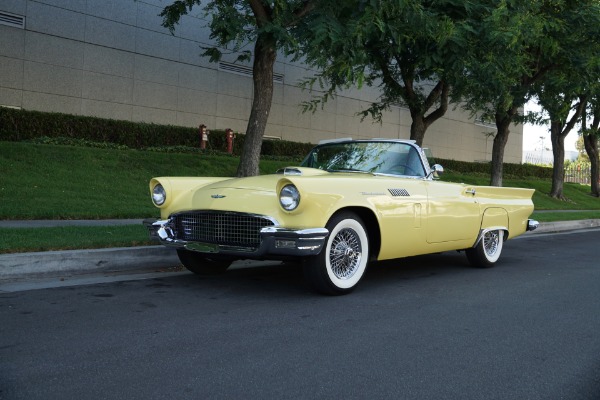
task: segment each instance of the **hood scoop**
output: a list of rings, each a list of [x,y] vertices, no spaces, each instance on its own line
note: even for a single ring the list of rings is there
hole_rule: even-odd
[[[302,171],[300,169],[291,167],[285,167],[287,168],[280,169],[275,173],[279,174],[283,174],[285,176],[299,176],[303,175]]]

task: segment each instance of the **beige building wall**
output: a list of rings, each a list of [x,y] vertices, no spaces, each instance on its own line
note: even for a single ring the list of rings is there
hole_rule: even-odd
[[[161,19],[158,15],[167,2],[158,0],[2,0],[0,6],[0,51],[0,105],[32,110],[58,112],[107,118],[195,127],[204,124],[213,129],[231,129],[244,133],[250,112],[252,97],[252,80],[246,69],[235,73],[229,71],[233,57],[221,65],[213,64],[201,56],[201,47],[210,45],[209,35],[199,9],[182,19],[173,36],[161,26]],[[272,107],[266,132],[266,136],[314,143],[322,139],[347,137],[360,138],[409,138],[411,116],[405,108],[395,106],[385,114],[381,124],[366,120],[362,122],[356,114],[378,98],[377,89],[348,90],[314,114],[303,114],[299,105],[303,101],[310,99],[311,95],[297,87],[297,83],[311,73],[305,66],[280,57],[275,66],[276,80]],[[490,159],[494,128],[476,124],[469,114],[451,107],[445,117],[432,125],[425,134],[424,147],[429,147],[436,157],[469,161]],[[512,127],[505,155],[505,162],[521,163],[523,126]]]

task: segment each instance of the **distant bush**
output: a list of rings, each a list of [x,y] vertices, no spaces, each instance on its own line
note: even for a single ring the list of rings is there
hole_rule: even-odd
[[[532,177],[540,179],[547,179],[552,177],[552,168],[539,166],[530,164],[521,164],[505,163],[503,167],[503,175],[507,177],[518,178],[527,178]],[[491,175],[491,162],[467,162],[454,160],[440,159],[436,159],[435,162],[440,164],[447,170],[462,173],[478,173],[487,175]]]
[[[134,149],[170,149],[167,151],[178,151],[175,149],[200,149],[198,128],[193,128],[116,120],[66,114],[19,110],[0,107],[0,140],[11,141],[24,141],[41,140],[45,143],[65,144],[68,139],[74,140],[69,144],[84,145],[97,144],[93,147],[103,147],[101,143],[119,145]],[[302,157],[314,146],[311,144],[277,140],[263,140],[262,155],[273,157],[288,157],[297,158]],[[211,129],[206,151],[226,152],[226,139],[224,130]],[[243,147],[245,135],[237,134],[234,144],[233,153],[239,155]]]
[[[19,110],[0,107],[0,140],[11,141],[33,141],[37,143],[58,144],[67,144],[92,147],[109,148],[127,148],[166,152],[195,152],[200,151],[198,128],[193,128],[116,120],[66,114]],[[261,157],[274,160],[285,159],[301,160],[314,145],[309,143],[302,143],[280,140],[263,140]],[[551,178],[553,169],[527,164],[504,164],[504,176],[520,177]],[[445,169],[462,173],[475,173],[490,174],[491,163],[481,163],[436,159]],[[226,139],[224,130],[211,129],[206,153],[224,153],[226,149]],[[239,155],[242,151],[245,135],[237,133],[232,154]]]

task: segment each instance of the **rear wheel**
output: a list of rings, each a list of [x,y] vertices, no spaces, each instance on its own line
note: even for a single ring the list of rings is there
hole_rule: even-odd
[[[473,248],[465,250],[469,262],[472,266],[482,268],[488,268],[493,266],[500,257],[503,245],[503,239],[504,231],[500,230],[492,230],[484,233],[477,245]]]
[[[351,292],[362,278],[367,266],[369,254],[369,245],[368,238],[364,224],[358,216],[350,212],[344,212],[333,216],[326,226],[330,233],[325,247],[319,255],[307,259],[304,263],[304,271],[308,284],[316,291],[324,294],[339,295]]]
[[[190,271],[199,275],[213,275],[225,272],[231,264],[232,260],[213,258],[204,254],[181,249],[177,249],[177,254],[182,264]]]

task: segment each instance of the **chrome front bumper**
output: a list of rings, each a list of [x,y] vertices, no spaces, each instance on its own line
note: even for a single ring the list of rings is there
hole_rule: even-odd
[[[301,229],[297,230],[271,226],[260,229],[260,243],[259,247],[232,246],[228,245],[179,240],[175,236],[170,220],[144,220],[144,224],[149,231],[150,238],[157,241],[166,246],[204,253],[210,253],[243,258],[275,258],[300,257],[318,255],[321,251],[329,234],[328,230],[324,228]]]

